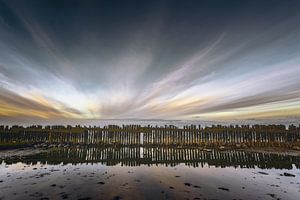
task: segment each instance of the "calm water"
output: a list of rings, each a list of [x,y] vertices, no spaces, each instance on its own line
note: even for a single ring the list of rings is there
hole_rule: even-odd
[[[5,158],[0,166],[0,199],[7,199],[288,199],[295,200],[300,199],[300,156],[264,153],[255,153],[236,151],[203,151],[196,149],[152,148],[126,148],[58,148],[36,154]]]

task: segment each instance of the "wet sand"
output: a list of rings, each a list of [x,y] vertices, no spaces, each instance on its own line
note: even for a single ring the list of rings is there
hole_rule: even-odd
[[[36,154],[48,151],[46,149],[38,148],[17,148],[19,149],[5,150],[1,150],[0,153],[0,160],[2,159],[14,157],[21,157]]]

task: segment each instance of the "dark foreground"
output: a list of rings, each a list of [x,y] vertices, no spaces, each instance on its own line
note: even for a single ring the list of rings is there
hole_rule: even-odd
[[[298,154],[294,154],[262,152],[254,152],[230,150],[226,151],[170,148],[114,148],[110,147],[100,148],[74,148],[68,147],[37,150],[25,150],[2,154],[0,169],[0,199],[7,199],[141,199],[273,199],[296,200],[300,198],[300,158]]]

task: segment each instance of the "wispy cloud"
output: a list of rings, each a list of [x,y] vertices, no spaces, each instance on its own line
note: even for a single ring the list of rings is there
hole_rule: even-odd
[[[87,15],[82,16],[79,21],[72,21],[63,25],[72,24],[79,30],[75,33],[70,31],[73,27],[65,27],[58,21],[43,18],[38,11],[24,4],[6,1],[11,18],[0,13],[0,117],[22,119],[63,119],[72,118],[83,119],[124,118],[201,119],[250,119],[294,118],[299,116],[300,82],[300,37],[299,14],[284,18],[278,23],[267,23],[265,28],[261,28],[258,22],[249,33],[239,27],[245,27],[239,21],[229,22],[228,26],[223,26],[217,31],[212,27],[206,32],[204,26],[196,27],[199,20],[187,20],[174,17],[171,9],[151,9],[138,19],[130,11],[124,21],[112,20],[116,25],[104,23],[101,16]],[[55,26],[61,27],[64,31],[54,30]],[[219,19],[209,24],[218,23]],[[119,33],[118,26],[123,27]]]
[[[57,118],[57,119],[61,118],[74,117],[72,118],[80,117],[82,113],[75,109],[67,107],[61,103],[56,101],[49,101],[40,97],[31,97],[30,99],[16,94],[10,91],[0,88],[0,103],[1,101],[0,114],[2,116],[9,116],[7,117],[14,116],[32,117],[49,118]]]

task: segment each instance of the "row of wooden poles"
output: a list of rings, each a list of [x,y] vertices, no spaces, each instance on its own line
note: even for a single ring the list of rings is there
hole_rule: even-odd
[[[265,128],[243,127],[210,127],[202,128],[195,126],[191,126],[182,128],[178,128],[173,126],[157,127],[150,127],[152,126],[142,127],[137,125],[135,126],[122,126],[109,126],[101,128],[93,127],[49,128],[45,128],[31,127],[27,128],[19,127],[13,127],[9,129],[3,128],[0,132],[0,142],[44,143],[78,144],[112,145],[127,145],[142,146],[153,145],[157,146],[164,145],[175,145],[179,146],[215,144],[220,145],[236,144],[259,145],[275,145],[273,146],[289,145],[300,141],[300,130],[298,127],[289,129],[284,129],[281,127]]]
[[[300,168],[300,162],[299,157],[295,156],[264,153],[253,153],[249,152],[232,150],[228,151],[216,151],[214,150],[210,152],[205,151],[195,148],[180,148],[160,147],[161,148],[126,147],[118,148],[110,147],[104,148],[62,148],[52,151],[45,152],[43,156],[39,155],[32,155],[26,158],[26,162],[38,162],[36,161],[46,162],[49,164],[58,164],[62,162],[65,164],[70,163],[76,164],[79,163],[100,163],[108,165],[115,165],[119,164],[128,166],[149,165],[154,165],[163,164],[167,166],[174,166],[180,163],[196,167],[203,166],[207,164],[212,166],[223,167],[230,166],[246,168],[253,168],[256,166],[263,168],[292,169],[294,163],[296,168]]]

